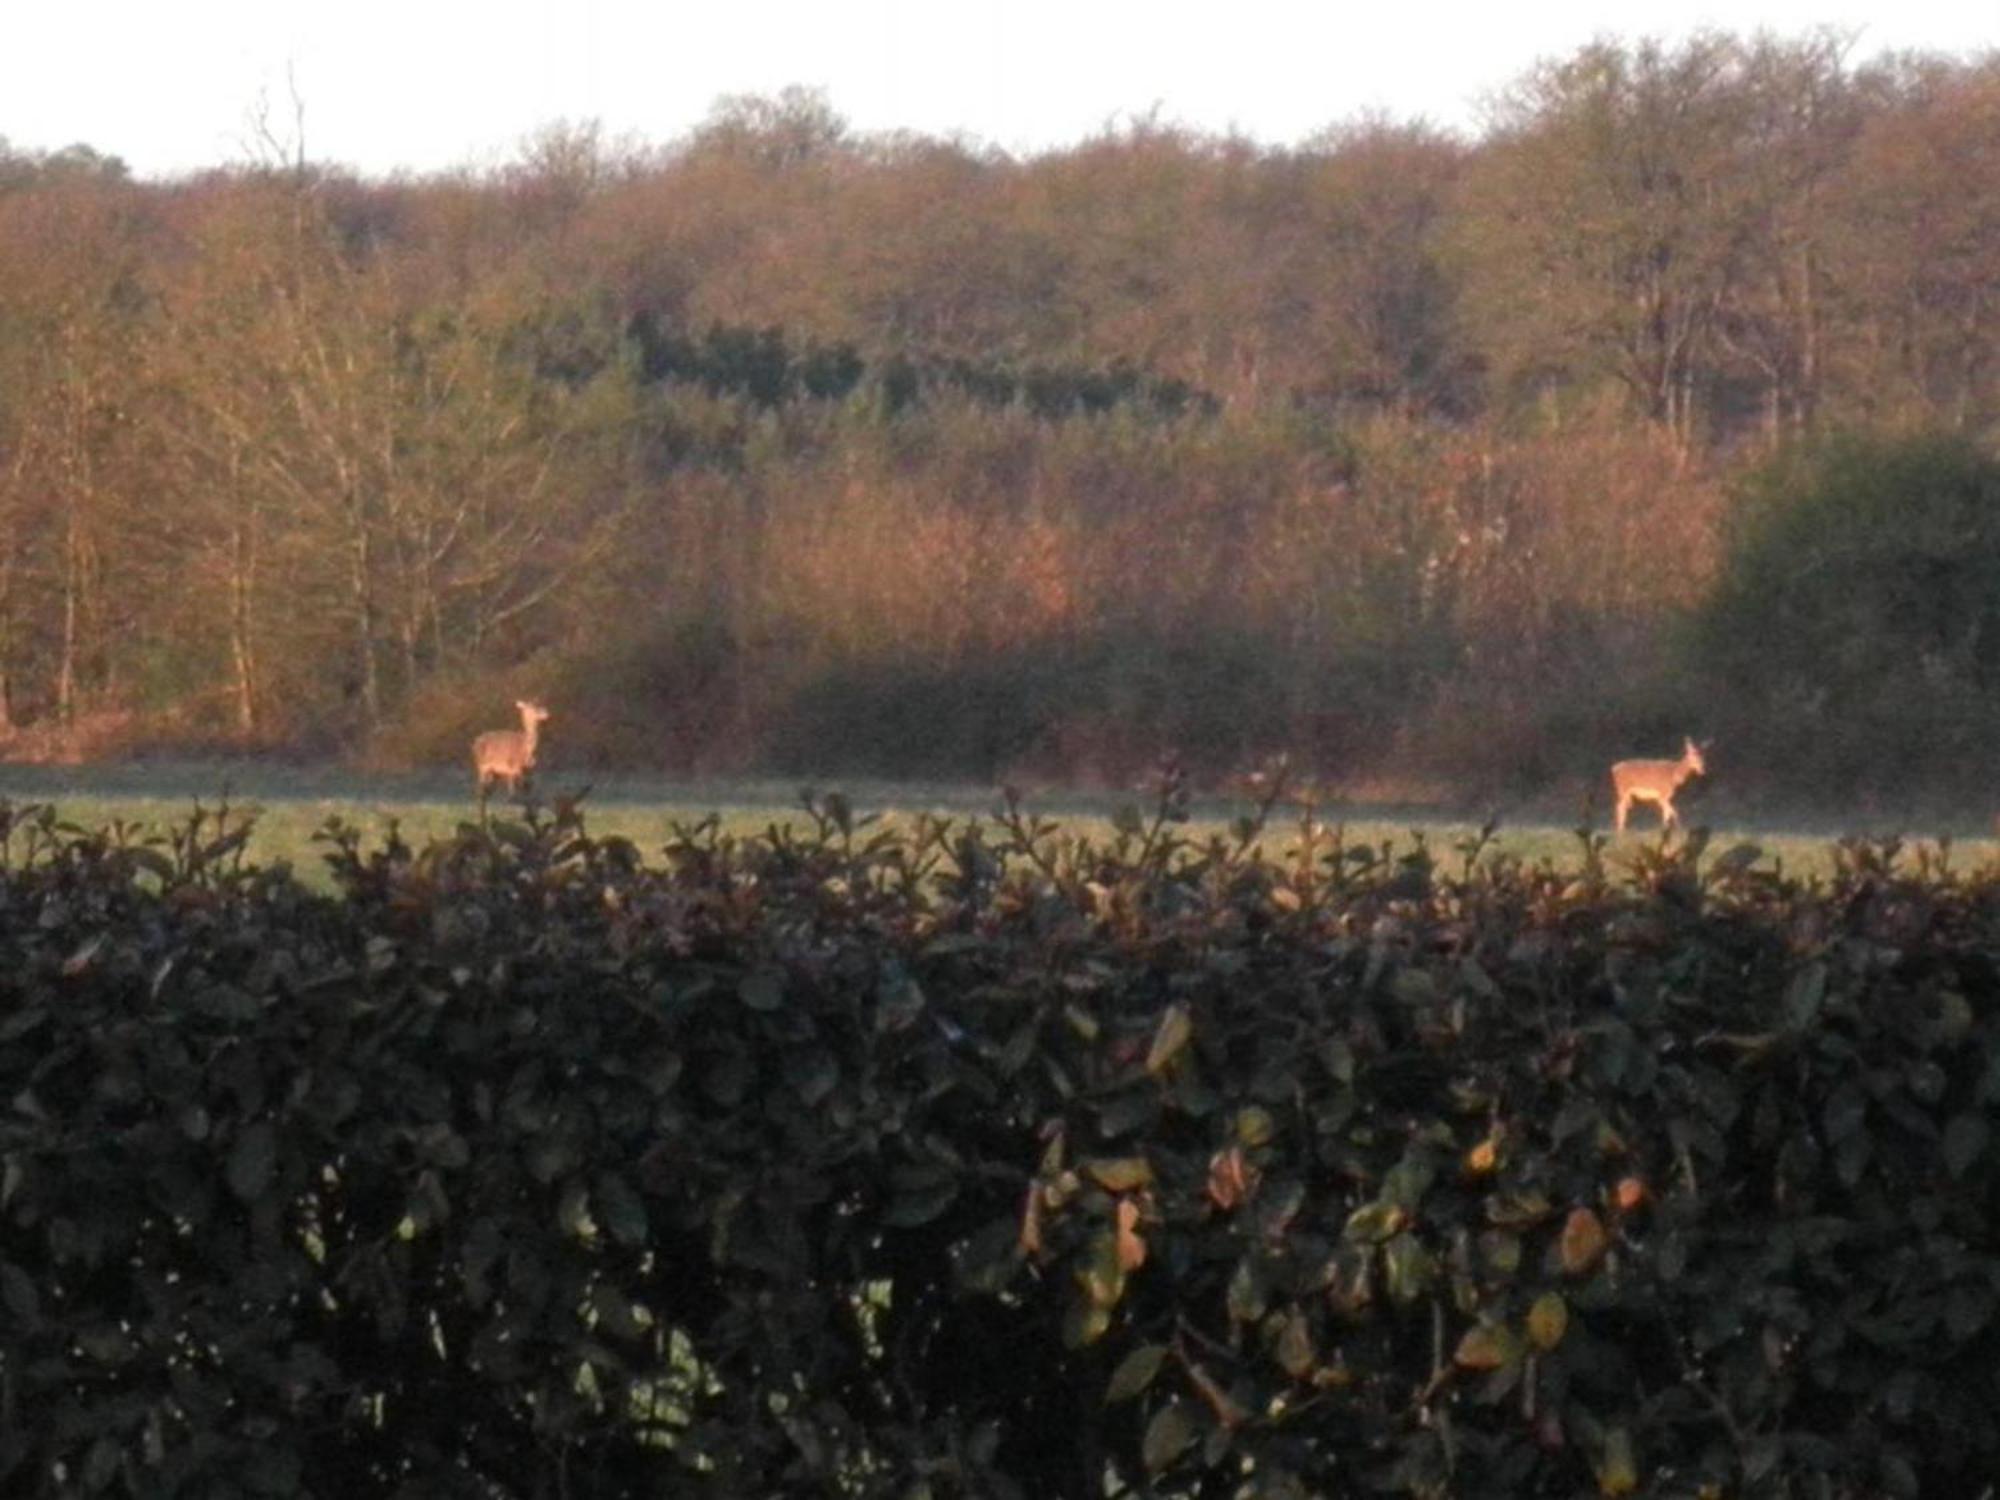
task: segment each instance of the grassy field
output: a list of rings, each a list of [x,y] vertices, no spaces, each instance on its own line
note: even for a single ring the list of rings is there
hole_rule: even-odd
[[[478,814],[464,775],[446,772],[387,774],[255,764],[133,764],[96,767],[0,766],[0,795],[14,803],[51,803],[65,820],[92,828],[122,822],[155,833],[186,822],[197,803],[211,810],[224,803],[257,813],[250,857],[262,863],[287,862],[304,878],[317,879],[324,863],[311,835],[338,816],[377,840],[394,825],[414,844],[445,835]],[[583,792],[590,829],[630,839],[651,858],[671,839],[673,826],[716,813],[727,832],[748,838],[800,817],[800,783],[774,781],[688,782],[606,777],[593,782],[551,776],[543,788],[548,795]],[[1938,842],[1931,830],[1825,823],[1808,830],[1716,821],[1710,847],[1715,854],[1742,842],[1754,843],[1788,872],[1811,875],[1830,868],[1835,840],[1844,832],[1903,835],[1912,849]],[[1408,847],[1419,834],[1447,857],[1477,826],[1427,810],[1335,805],[1322,809],[1322,822],[1344,828],[1347,840]],[[849,782],[832,787],[848,795],[857,811],[896,820],[927,811],[958,818],[989,817],[999,802],[994,788]],[[1141,795],[1044,789],[1024,794],[1024,806],[1081,836],[1109,838],[1112,815],[1121,803],[1143,802]],[[1532,861],[1576,862],[1580,851],[1576,831],[1577,820],[1502,819],[1491,848]],[[1191,833],[1224,827],[1249,809],[1246,800],[1196,799]],[[1970,870],[2000,861],[2000,839],[1960,836],[1951,847],[1954,866]],[[1649,819],[1612,845],[1613,857],[1657,840],[1655,825]],[[1295,832],[1297,813],[1280,811],[1266,845],[1278,853]]]

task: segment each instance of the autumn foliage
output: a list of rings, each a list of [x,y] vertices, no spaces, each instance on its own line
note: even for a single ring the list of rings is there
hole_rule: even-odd
[[[1850,61],[1838,38],[1700,35],[1675,45],[1597,43],[1512,81],[1477,140],[1378,119],[1269,147],[1143,121],[1025,159],[960,141],[857,134],[815,93],[728,100],[682,140],[619,144],[589,125],[550,126],[499,168],[374,182],[290,152],[172,182],[135,182],[96,152],[0,152],[0,731],[16,755],[239,748],[444,764],[521,695],[561,704],[552,756],[575,767],[1127,780],[1166,747],[1215,772],[1282,749],[1389,795],[1575,799],[1609,760],[1706,733],[1735,754],[1725,785],[1762,801],[1968,796],[1996,729],[1991,669],[1958,645],[1833,686],[1805,670],[1739,671],[1746,648],[1791,662],[1820,648],[1784,633],[1708,630],[1764,466],[1839,435],[1941,434],[1988,452],[2000,403],[1994,320],[1996,75],[1991,59]]]

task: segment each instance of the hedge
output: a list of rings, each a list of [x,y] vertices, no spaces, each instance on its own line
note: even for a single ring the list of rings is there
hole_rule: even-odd
[[[167,836],[68,827],[48,808],[0,806],[0,1492],[29,1496],[1564,1496],[1979,1497],[2000,1471],[2000,1274],[1993,1118],[2000,1087],[2000,876],[1856,840],[1823,880],[1791,877],[1752,849],[1581,840],[1575,861],[1523,864],[1487,844],[1353,843],[1270,791],[1231,834],[1188,836],[1184,786],[1169,774],[1154,806],[1092,841],[1002,802],[991,818],[879,824],[836,795],[807,797],[803,825],[737,841],[710,822],[677,829],[656,856],[592,834],[574,802],[417,847],[331,823],[322,836],[334,888],[246,860],[244,815],[200,809]]]

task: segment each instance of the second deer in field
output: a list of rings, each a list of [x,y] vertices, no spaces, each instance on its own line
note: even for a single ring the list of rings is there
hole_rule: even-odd
[[[1684,737],[1684,754],[1677,760],[1653,759],[1631,759],[1613,763],[1610,773],[1616,798],[1615,825],[1619,833],[1625,830],[1629,810],[1635,801],[1648,801],[1657,804],[1661,812],[1663,827],[1672,827],[1680,822],[1673,804],[1674,793],[1692,776],[1706,772],[1701,749],[1689,738]]]
[[[540,725],[550,717],[549,711],[541,705],[525,700],[518,700],[516,706],[521,716],[521,730],[498,730],[482,733],[473,741],[472,752],[475,764],[477,793],[483,802],[493,783],[505,781],[510,793],[518,792],[520,782],[534,767]]]

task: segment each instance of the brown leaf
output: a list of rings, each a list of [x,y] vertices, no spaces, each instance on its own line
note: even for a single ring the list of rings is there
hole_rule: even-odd
[[[1502,1324],[1478,1324],[1466,1331],[1454,1352],[1453,1361],[1462,1368],[1480,1371],[1498,1369],[1518,1358],[1521,1353],[1517,1337]]]
[[[1120,1268],[1128,1272],[1140,1268],[1145,1263],[1147,1251],[1145,1240],[1135,1231],[1141,1213],[1138,1206],[1131,1198],[1120,1198],[1117,1208],[1116,1250]]]
[[[1019,1237],[1020,1249],[1029,1256],[1039,1258],[1043,1249],[1041,1229],[1041,1204],[1040,1181],[1031,1179],[1026,1194]]]
[[[1608,1247],[1608,1237],[1602,1223],[1594,1212],[1587,1208],[1578,1207],[1570,1212],[1561,1235],[1559,1251],[1562,1270],[1571,1275],[1582,1275],[1591,1270],[1602,1258]]]
[[[1467,1177],[1481,1177],[1492,1174],[1497,1165],[1497,1137],[1489,1136],[1473,1147],[1464,1157],[1463,1170]]]
[[[1220,1425],[1226,1429],[1234,1429],[1247,1419],[1248,1414],[1215,1380],[1202,1366],[1184,1358],[1183,1362],[1191,1383],[1212,1409]]]
[[[1207,1185],[1208,1195],[1217,1207],[1226,1211],[1234,1208],[1254,1191],[1258,1175],[1256,1168],[1247,1163],[1240,1145],[1232,1145],[1212,1156]]]
[[[1112,1193],[1125,1193],[1150,1184],[1155,1178],[1150,1160],[1142,1156],[1116,1158],[1093,1158],[1084,1163],[1084,1170],[1101,1186]]]

